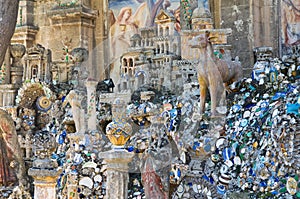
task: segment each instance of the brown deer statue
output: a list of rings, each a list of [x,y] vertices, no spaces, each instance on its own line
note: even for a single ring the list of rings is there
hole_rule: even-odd
[[[239,80],[242,76],[242,68],[240,63],[237,58],[235,61],[221,59],[217,58],[214,54],[212,43],[213,39],[216,39],[216,37],[210,37],[210,32],[206,31],[205,33],[197,36],[190,40],[189,45],[193,48],[198,48],[200,53],[199,62],[196,67],[196,70],[198,74],[198,78],[200,89],[200,115],[205,111],[205,101],[208,89],[209,89],[211,100],[211,116],[216,116],[217,114],[216,108],[220,103],[222,98],[224,98],[225,88],[229,90],[229,85]]]

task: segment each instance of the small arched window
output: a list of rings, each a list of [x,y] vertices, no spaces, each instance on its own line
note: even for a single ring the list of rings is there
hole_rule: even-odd
[[[32,78],[36,78],[38,74],[38,67],[39,66],[36,65],[32,66],[31,73]]]
[[[170,32],[168,25],[165,30],[165,36],[169,36],[170,34],[169,30]]]
[[[133,67],[133,59],[131,57],[129,60],[129,67]]]

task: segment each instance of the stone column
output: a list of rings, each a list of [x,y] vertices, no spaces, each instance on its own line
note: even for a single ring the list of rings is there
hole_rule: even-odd
[[[29,67],[30,61],[28,58],[28,55],[26,61],[26,62],[24,66],[25,66],[24,69],[23,81],[30,79],[29,76],[30,72],[29,68],[31,67]]]
[[[101,152],[98,154],[99,158],[103,158],[105,163],[107,164],[107,174],[106,199],[126,199],[128,194],[128,185],[129,179],[128,168],[128,164],[133,158],[134,154],[127,152],[124,148],[124,146],[127,141],[132,133],[132,128],[130,124],[126,122],[125,117],[126,119],[126,104],[124,100],[116,98],[112,105],[112,109],[113,121],[107,125],[106,129],[106,133],[110,141],[113,145],[113,149],[105,152]]]
[[[28,174],[33,177],[34,181],[34,198],[48,199],[52,199],[56,198],[56,181],[61,171],[58,167],[57,162],[51,160],[51,154],[55,151],[56,147],[55,137],[47,131],[39,131],[35,133],[33,140],[34,140],[33,147],[34,154],[36,158],[33,162],[32,168],[28,169]]]
[[[40,57],[38,68],[38,71],[37,78],[42,80],[42,58]]]
[[[6,53],[4,63],[2,64],[5,64],[5,68],[6,72],[5,70],[6,76],[5,74],[5,79],[4,83],[6,84],[10,84],[10,66],[11,68],[10,61],[10,46],[8,46]]]
[[[88,130],[90,131],[95,130],[97,129],[96,124],[97,126],[96,109],[96,86],[98,82],[94,80],[90,80],[88,79],[85,83],[87,90],[87,112]]]
[[[3,92],[0,91],[0,106],[3,106]]]
[[[10,46],[10,52],[13,59],[13,61],[11,69],[11,83],[14,84],[21,85],[22,83],[23,71],[23,67],[22,58],[24,55],[26,50],[24,45],[18,44],[14,44]]]
[[[100,152],[99,154],[99,158],[103,158],[105,162],[107,165],[107,177],[106,194],[105,198],[108,199],[124,199],[128,198],[128,184],[129,180],[128,167],[128,163],[131,161],[134,154],[128,152],[123,149],[121,150],[113,150],[105,152]]]
[[[28,170],[28,174],[33,177],[34,181],[34,198],[51,199],[57,198],[56,195],[56,182],[58,177],[61,172],[60,170],[55,170],[41,169],[31,168]]]
[[[68,178],[67,191],[67,199],[78,199],[78,197],[79,199],[77,190],[78,186],[78,175],[76,174],[68,174]]]

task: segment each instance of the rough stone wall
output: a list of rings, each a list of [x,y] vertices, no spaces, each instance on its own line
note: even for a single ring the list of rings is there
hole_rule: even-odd
[[[93,52],[93,58],[94,56],[93,65],[95,66],[96,70],[95,69],[97,79],[102,80],[106,78],[108,78],[108,64],[109,66],[108,60],[109,54],[108,47],[108,30],[107,26],[108,20],[107,18],[108,14],[107,15],[108,9],[108,0],[101,0],[103,1],[96,0],[92,0],[92,9],[94,10],[98,10],[98,16],[95,21],[95,31],[94,36],[95,34],[94,44],[95,48]]]
[[[249,74],[250,72],[249,68],[252,68],[253,64],[252,42],[253,38],[252,33],[252,24],[250,16],[251,14],[251,4],[252,0],[221,0],[221,28],[232,28],[232,35],[228,37],[228,44],[232,45],[232,57],[240,56],[239,57],[245,72]]]
[[[274,55],[279,55],[279,23],[278,0],[262,0],[258,1],[254,0],[221,0],[221,28],[232,28],[232,35],[228,39],[228,43],[233,46],[232,51],[232,57],[239,56],[240,60],[241,61],[246,75],[249,75],[255,60],[254,59],[253,48],[258,47],[264,46],[268,46],[272,47],[274,51]]]
[[[280,0],[264,0],[262,1],[254,1],[253,4],[253,15],[254,43],[254,47],[268,46],[273,48],[273,51],[275,56],[279,56],[279,38],[280,36],[279,31],[280,33],[279,22],[280,16],[278,4]]]
[[[20,10],[17,22],[17,28],[14,36],[12,40],[13,43],[19,43],[23,44],[28,48],[35,44],[40,44],[47,49],[51,49],[52,53],[52,60],[59,65],[61,70],[66,70],[66,67],[62,59],[64,46],[63,41],[67,38],[72,40],[69,47],[69,51],[80,46],[89,50],[90,56],[88,63],[89,72],[91,77],[100,80],[105,78],[104,68],[106,55],[104,50],[105,30],[107,4],[107,0],[100,1],[98,0],[88,0],[80,1],[75,5],[60,7],[58,1],[54,0],[21,0],[19,5],[23,8],[21,13]],[[62,1],[67,3],[72,1]],[[64,77],[62,81],[67,81]]]

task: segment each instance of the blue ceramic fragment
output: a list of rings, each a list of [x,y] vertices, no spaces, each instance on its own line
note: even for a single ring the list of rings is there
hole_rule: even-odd
[[[288,114],[292,114],[299,115],[300,104],[296,103],[296,104],[287,103],[286,106],[286,110]]]

